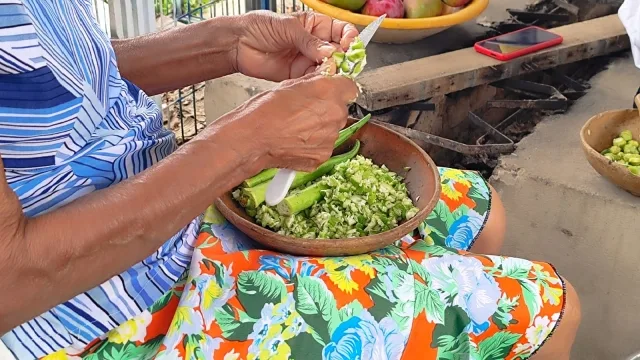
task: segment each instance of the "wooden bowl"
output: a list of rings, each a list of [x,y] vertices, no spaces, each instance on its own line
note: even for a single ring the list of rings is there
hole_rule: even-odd
[[[375,34],[372,41],[379,43],[393,43],[398,44],[409,43],[434,35],[451,27],[474,19],[480,15],[488,6],[490,0],[473,0],[458,12],[450,14],[427,18],[407,19],[386,18],[382,23],[380,27]],[[306,5],[315,11],[329,16],[336,19],[345,21],[354,24],[360,32],[370,23],[377,19],[377,17],[365,15],[336,7],[321,0],[300,0]]]
[[[425,219],[437,204],[441,190],[438,170],[431,158],[419,147],[406,137],[377,124],[368,123],[361,129],[343,146],[336,152],[342,152],[353,145],[354,139],[359,139],[361,143],[360,154],[373,160],[374,164],[385,165],[391,170],[404,177],[412,200],[419,209],[417,215],[393,229],[376,235],[355,238],[339,239],[303,239],[280,235],[258,225],[232,197],[230,192],[215,201],[215,206],[230,222],[251,238],[265,246],[286,253],[307,256],[338,256],[362,254],[383,248],[410,233]]]
[[[636,196],[640,196],[640,177],[633,175],[624,165],[613,162],[599,153],[612,145],[612,140],[619,136],[620,132],[626,129],[631,130],[636,141],[640,135],[640,118],[637,109],[629,109],[627,110],[616,110],[601,113],[592,117],[582,128],[580,133],[583,150],[589,163],[598,173],[625,190]]]

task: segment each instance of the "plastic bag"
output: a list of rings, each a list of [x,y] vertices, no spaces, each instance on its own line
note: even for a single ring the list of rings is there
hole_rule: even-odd
[[[636,67],[640,68],[640,0],[625,0],[618,11],[618,15],[628,34],[630,39],[632,54]]]

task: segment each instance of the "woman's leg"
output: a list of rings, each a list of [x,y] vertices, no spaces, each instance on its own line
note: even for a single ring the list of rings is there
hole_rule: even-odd
[[[565,280],[566,295],[565,306],[562,320],[555,331],[553,335],[544,345],[532,358],[532,360],[539,360],[554,359],[562,360],[569,359],[570,351],[576,335],[581,318],[581,310],[579,298],[574,288],[568,281]],[[470,251],[477,254],[482,254],[495,255],[499,253],[504,242],[506,230],[506,216],[503,204],[498,194],[494,188],[488,184],[486,184],[491,193],[490,204],[486,221],[472,245]],[[475,175],[471,172],[464,171],[467,177],[480,175]],[[444,173],[440,172],[445,182],[450,181]],[[478,182],[474,182],[474,186],[479,187],[483,187]],[[640,88],[638,92],[640,95]]]
[[[506,219],[504,206],[499,196],[493,187],[489,186],[491,193],[491,201],[490,210],[487,221],[470,250],[472,253],[495,255],[499,253],[504,242],[506,227]]]
[[[241,251],[252,247],[250,241],[214,211],[207,212],[189,274],[146,312],[112,332],[80,357],[118,353],[156,355],[158,359],[185,359],[197,356],[216,359],[304,358],[310,360],[329,358],[378,358],[373,355],[384,353],[388,359],[420,359],[453,358],[472,353],[497,359],[526,359],[534,352],[539,359],[555,359],[568,353],[577,326],[575,293],[568,283],[566,297],[560,278],[549,264],[505,257],[469,254],[463,250],[482,248],[497,251],[504,235],[504,212],[498,196],[477,173],[441,168],[443,195],[437,207],[420,229],[423,239],[406,239],[402,249],[392,246],[370,254],[350,257],[320,258],[297,257],[258,250]]]
[[[530,359],[535,360],[544,360],[548,359],[569,360],[570,353],[581,319],[581,308],[579,298],[573,286],[564,278],[566,292],[565,301],[565,306],[562,320],[559,324],[552,337],[547,340],[543,347]],[[491,192],[490,208],[485,225],[477,236],[476,240],[471,247],[470,251],[479,254],[491,254],[495,255],[499,253],[504,242],[506,230],[506,216],[503,204],[495,189],[491,186],[487,184]],[[640,95],[640,88],[638,92]]]
[[[530,360],[569,360],[572,348],[581,320],[581,307],[579,298],[573,286],[564,278],[566,292],[565,305],[563,316],[559,324],[552,337],[549,338],[534,356]]]
[[[479,237],[480,229],[491,227],[490,212],[497,209],[495,195],[490,202],[491,188],[476,174],[451,171],[444,177],[450,197],[442,201],[423,231],[427,240],[417,240],[403,250],[394,245],[370,254],[348,257],[320,258],[297,257],[260,250],[237,251],[247,247],[241,234],[213,212],[207,212],[189,274],[145,313],[111,332],[107,338],[81,354],[80,358],[116,353],[155,355],[157,359],[186,359],[199,356],[210,359],[244,358],[248,359],[287,358],[311,360],[327,358],[350,358],[375,359],[374,354],[384,353],[388,359],[419,359],[456,358],[457,354],[490,354],[492,359],[525,360],[534,352],[539,359],[554,359],[567,353],[575,332],[576,316],[575,293],[568,283],[565,297],[561,280],[550,264],[504,257],[469,254],[454,247],[469,248]],[[553,332],[553,339],[545,343]]]
[[[478,172],[462,170],[441,167],[439,170],[442,189],[439,202],[431,214],[419,228],[420,237],[430,244],[446,246],[458,250],[469,251],[479,254],[495,255],[499,253],[504,241],[506,228],[505,208],[498,194]],[[411,246],[406,241],[403,247]]]

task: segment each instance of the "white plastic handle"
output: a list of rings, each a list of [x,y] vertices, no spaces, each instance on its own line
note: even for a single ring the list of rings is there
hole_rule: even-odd
[[[269,184],[266,191],[265,197],[265,201],[268,206],[275,206],[281,202],[286,196],[291,186],[296,174],[296,171],[287,169],[279,169]]]

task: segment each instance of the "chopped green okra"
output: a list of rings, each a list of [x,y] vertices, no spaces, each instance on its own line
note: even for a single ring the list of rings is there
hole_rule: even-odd
[[[601,151],[601,154],[610,161],[627,167],[632,174],[640,176],[640,144],[638,140],[633,138],[633,133],[629,130],[625,130],[620,132],[619,136],[612,140],[612,146]]]
[[[613,145],[621,148],[625,146],[626,144],[626,139],[625,141],[622,137],[618,137],[613,140]]]
[[[306,188],[292,191],[276,209],[263,205],[258,208],[256,218],[257,223],[281,234],[301,238],[320,238],[331,239],[367,236],[383,232],[398,226],[402,222],[415,216],[418,211],[409,197],[407,189],[400,176],[390,171],[384,166],[376,166],[372,161],[361,156],[358,156],[352,160],[336,165],[332,174],[326,175]]]
[[[366,51],[360,38],[356,37],[356,39],[350,44],[349,48],[345,53],[339,52],[335,52],[332,56],[333,60],[335,61],[338,74],[352,78],[354,78],[359,75],[366,63]]]

